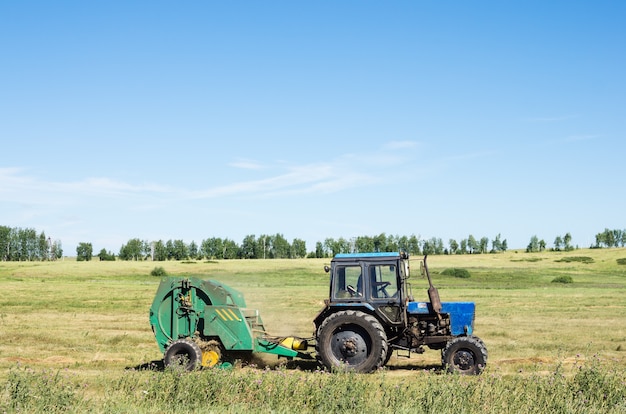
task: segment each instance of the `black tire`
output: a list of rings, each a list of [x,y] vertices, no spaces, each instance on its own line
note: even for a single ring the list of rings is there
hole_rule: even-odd
[[[480,343],[483,350],[484,350],[485,360],[485,362],[488,358],[488,351],[486,346],[483,340],[476,336],[472,336],[472,338],[476,340]]]
[[[382,366],[386,366],[393,355],[394,350],[392,349],[388,349],[387,352],[387,354],[383,363]]]
[[[181,339],[171,343],[166,350],[164,356],[164,365],[167,367],[180,367],[187,371],[192,371],[196,369],[200,366],[202,359],[202,352],[197,343],[187,339]]]
[[[476,337],[470,336],[468,337],[458,337],[448,342],[442,353],[442,365],[450,372],[465,375],[478,375],[484,370],[487,360],[487,351],[483,341]]]
[[[384,365],[387,355],[388,347],[386,334],[382,326],[376,318],[360,311],[348,310],[334,313],[327,317],[319,327],[316,344],[317,357],[327,369],[340,368],[363,373],[374,371]]]

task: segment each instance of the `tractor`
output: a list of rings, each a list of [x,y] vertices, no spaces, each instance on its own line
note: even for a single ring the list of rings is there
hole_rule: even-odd
[[[433,286],[425,256],[421,263],[421,270],[429,285],[428,292],[429,302],[414,301],[408,281],[410,274],[408,253],[388,253],[338,254],[325,269],[330,275],[330,293],[324,307],[315,318],[315,347],[318,360],[328,369],[340,366],[358,372],[371,372],[385,365],[396,350],[401,357],[424,352],[424,347],[442,351],[442,364],[448,371],[463,374],[479,374],[485,367],[487,360],[487,350],[483,341],[473,334],[475,304],[471,302],[441,302],[437,289]]]
[[[420,302],[413,299],[409,282],[409,256],[403,252],[385,253],[337,254],[325,268],[330,274],[330,292],[323,308],[314,319],[315,331],[312,338],[270,336],[266,331],[258,310],[248,309],[241,293],[215,280],[203,280],[192,277],[169,277],[162,280],[150,310],[150,322],[158,345],[163,353],[165,366],[181,366],[188,370],[204,367],[231,367],[236,360],[249,361],[254,353],[268,353],[291,359],[317,359],[327,370],[344,369],[356,372],[372,372],[384,366],[396,350],[399,357],[424,352],[424,347],[441,350],[443,366],[449,371],[464,374],[480,374],[487,362],[487,350],[483,341],[473,335],[475,304],[470,302],[441,302],[437,290],[432,284],[425,257],[421,262],[422,273],[428,280],[429,302]]]

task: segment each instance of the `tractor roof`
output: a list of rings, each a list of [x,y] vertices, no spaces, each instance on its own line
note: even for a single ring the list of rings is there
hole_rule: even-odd
[[[408,255],[404,256],[404,253],[394,252],[370,252],[366,253],[346,253],[336,254],[333,259],[346,259],[350,260],[361,259],[379,259],[392,258],[396,259],[401,258],[408,258]]]

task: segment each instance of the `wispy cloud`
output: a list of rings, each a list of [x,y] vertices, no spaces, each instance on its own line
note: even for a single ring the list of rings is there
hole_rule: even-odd
[[[104,177],[90,177],[75,181],[54,181],[28,175],[26,170],[15,168],[0,168],[0,195],[6,200],[33,205],[76,205],[97,200],[108,200],[112,202],[135,200],[127,205],[127,209],[158,208],[154,205],[166,203],[171,201],[213,199],[228,197],[249,198],[263,198],[293,195],[327,194],[353,188],[374,185],[387,179],[396,179],[399,166],[411,163],[412,152],[402,151],[418,146],[415,141],[392,141],[372,151],[339,155],[335,159],[299,164],[277,161],[273,163],[267,161],[261,162],[243,159],[234,160],[229,166],[258,171],[259,178],[231,182],[204,188],[186,188],[166,186],[155,183],[131,183]]]
[[[191,191],[186,194],[189,198],[197,199],[230,196],[263,197],[293,194],[300,194],[320,192],[326,193],[360,185],[366,182],[374,180],[373,176],[354,171],[355,166],[344,163],[332,162],[325,162],[300,165],[281,165],[279,174],[256,180],[243,181],[196,191]]]
[[[86,178],[82,180],[65,182],[45,180],[35,176],[28,175],[24,169],[16,168],[0,168],[0,193],[6,201],[24,202],[31,204],[65,204],[71,199],[79,199],[85,197],[126,198],[130,196],[142,194],[169,193],[176,191],[167,187],[154,184],[131,184],[103,177],[97,178]]]

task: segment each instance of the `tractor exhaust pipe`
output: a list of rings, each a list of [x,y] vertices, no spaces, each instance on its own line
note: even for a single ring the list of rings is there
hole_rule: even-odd
[[[422,266],[424,272],[428,280],[429,284],[428,294],[431,305],[434,311],[438,314],[440,314],[442,307],[441,301],[439,295],[437,288],[433,286],[431,278],[429,272],[427,264],[427,255],[425,255],[423,259]]]

